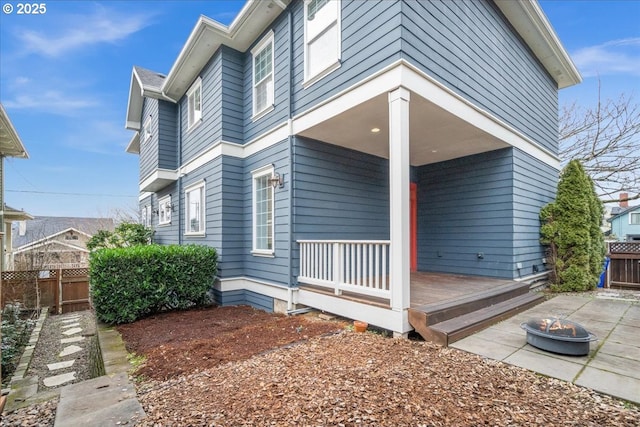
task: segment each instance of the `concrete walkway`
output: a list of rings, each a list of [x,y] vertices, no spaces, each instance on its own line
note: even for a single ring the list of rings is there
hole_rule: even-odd
[[[534,371],[547,376],[565,380],[616,397],[640,404],[640,301],[636,300],[615,298],[612,293],[602,292],[593,297],[580,295],[560,295],[513,317],[450,345],[452,347]],[[565,356],[540,350],[526,343],[526,332],[520,328],[520,324],[531,319],[551,316],[569,319],[582,325],[586,329],[597,336],[598,341],[591,342],[589,354],[585,356]]]

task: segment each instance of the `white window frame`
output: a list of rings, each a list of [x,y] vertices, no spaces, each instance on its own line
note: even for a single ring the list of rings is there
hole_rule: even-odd
[[[640,212],[631,212],[629,215],[629,225],[640,225]],[[638,217],[637,221],[634,222],[632,218],[637,216]]]
[[[252,57],[252,97],[253,111],[252,120],[256,120],[265,115],[274,109],[274,99],[275,75],[274,52],[275,48],[274,43],[274,32],[270,31],[251,51]],[[259,82],[255,82],[256,70],[256,59],[260,53],[261,53],[270,46],[271,48],[271,71],[264,76]],[[260,85],[267,84],[266,93],[266,105],[261,108],[258,107],[257,103],[258,97],[257,95]]]
[[[151,124],[152,124],[151,117],[150,115],[145,121],[144,123],[143,130],[143,136],[142,141],[145,142],[151,139],[152,135]]]
[[[203,100],[202,95],[202,80],[199,76],[192,85],[187,92],[187,115],[188,123],[187,130],[191,130],[201,123],[202,119],[202,104]],[[196,94],[199,94],[199,110],[195,106]]]
[[[271,248],[258,248],[258,207],[257,192],[258,188],[257,184],[258,180],[265,177],[272,178],[274,175],[274,165],[267,165],[251,172],[252,176],[252,249],[251,254],[255,256],[259,256],[274,257],[275,251],[275,190],[269,182],[268,187],[271,196],[270,207],[270,218],[267,218],[267,228],[270,220],[271,225],[270,236]]]
[[[206,191],[205,181],[200,181],[185,188],[184,192],[185,202],[185,225],[184,234],[187,236],[204,236],[206,229]],[[200,219],[199,224],[200,226],[198,230],[194,231],[190,230],[190,213],[189,211],[191,203],[190,194],[196,191],[200,191],[200,204],[199,209]]]
[[[342,37],[341,28],[341,0],[329,0],[327,4],[322,6],[320,10],[325,12],[319,14],[320,19],[325,18],[328,20],[324,23],[319,23],[319,29],[314,30],[314,34],[310,34],[309,26],[308,13],[309,4],[315,0],[304,0],[304,76],[303,87],[306,88],[318,81],[337,69],[341,67],[341,41]],[[335,59],[322,68],[317,70],[310,70],[310,52],[309,45],[311,44],[329,31],[332,31],[334,26],[337,33],[336,38],[336,46]],[[332,7],[335,8],[335,19],[332,15]]]
[[[169,195],[164,197],[159,200],[158,217],[158,225],[166,225],[171,224],[171,218],[172,208],[171,199],[171,195]]]
[[[151,227],[151,207],[150,205],[146,205],[142,207],[141,212],[141,224],[146,227]]]

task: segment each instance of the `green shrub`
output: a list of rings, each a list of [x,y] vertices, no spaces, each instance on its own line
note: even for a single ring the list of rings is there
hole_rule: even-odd
[[[123,248],[103,249],[92,252],[90,259],[90,277],[92,302],[98,319],[110,324],[130,323],[142,317],[170,308],[182,309],[209,302],[208,293],[212,286],[217,270],[217,251],[213,248],[195,245],[173,246],[149,245]]]
[[[597,196],[593,182],[585,172],[579,161],[573,160],[567,164],[560,177],[556,200],[542,208],[540,213],[541,227],[541,244],[548,246],[548,258],[552,274],[552,289],[558,291],[582,291],[592,289],[597,285],[604,258],[604,240],[600,228],[604,211],[602,203]]]
[[[86,245],[90,251],[105,248],[116,248],[150,244],[153,234],[153,230],[141,224],[124,222],[118,225],[113,231],[101,230],[97,231],[89,240]]]

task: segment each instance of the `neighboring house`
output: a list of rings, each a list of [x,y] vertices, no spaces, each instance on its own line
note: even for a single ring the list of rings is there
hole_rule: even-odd
[[[558,155],[558,90],[581,82],[577,71],[536,1],[379,1],[273,0],[248,2],[229,27],[201,16],[167,76],[135,66],[132,73],[125,127],[135,131],[126,151],[140,155],[140,203],[143,221],[154,228],[156,243],[207,244],[219,250],[219,279],[215,285],[215,296],[222,304],[245,303],[271,310],[298,303],[365,321],[402,334],[412,329],[408,322],[411,270],[516,279],[544,270],[544,252],[539,243],[539,209],[554,199],[560,166]],[[367,304],[312,290],[308,284],[373,297],[378,304]]]
[[[5,157],[13,157],[27,159],[28,155],[23,143],[8,116],[2,104],[0,104],[0,208],[0,248],[1,252],[0,257],[0,272],[6,270],[6,264],[7,252],[10,252],[12,246],[11,225],[13,221],[20,221],[32,219],[32,216],[23,211],[12,208],[6,205],[4,193],[5,189],[4,176],[5,176],[4,167]]]
[[[608,221],[611,223],[611,234],[615,236],[618,241],[640,241],[640,205],[637,206],[632,206],[624,208],[621,210],[617,210],[617,213],[611,216]]]
[[[87,266],[89,252],[86,246],[87,241],[99,230],[114,231],[114,221],[109,218],[59,217],[44,217],[36,217],[30,221],[21,221],[13,224],[13,250],[10,255],[9,265],[16,270],[35,270],[65,268],[78,268]]]

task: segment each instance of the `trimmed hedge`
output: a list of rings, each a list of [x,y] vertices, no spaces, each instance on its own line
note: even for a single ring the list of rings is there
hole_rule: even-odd
[[[90,254],[90,278],[92,302],[98,319],[109,324],[129,323],[148,315],[167,309],[182,309],[209,302],[208,292],[211,288],[217,271],[217,251],[212,247],[193,245],[148,245],[122,248],[104,249],[98,250]]]

